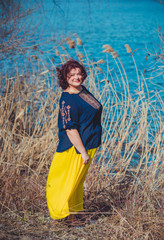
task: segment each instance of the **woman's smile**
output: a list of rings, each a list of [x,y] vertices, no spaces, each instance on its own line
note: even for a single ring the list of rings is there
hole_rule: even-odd
[[[79,68],[73,68],[69,73],[67,79],[67,81],[69,85],[69,87],[79,87],[82,83],[82,81],[83,77],[81,73],[81,69]]]

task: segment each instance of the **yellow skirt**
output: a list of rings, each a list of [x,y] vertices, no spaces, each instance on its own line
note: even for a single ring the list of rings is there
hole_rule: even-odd
[[[80,211],[83,211],[83,184],[89,167],[92,159],[97,149],[98,148],[94,148],[87,151],[90,158],[89,163],[85,165],[81,156],[81,154],[77,154],[73,145],[72,147],[65,151],[60,153],[56,152],[53,159],[51,164],[47,181],[46,192],[47,202],[51,218],[55,219],[59,219],[64,218],[70,214],[74,214]]]

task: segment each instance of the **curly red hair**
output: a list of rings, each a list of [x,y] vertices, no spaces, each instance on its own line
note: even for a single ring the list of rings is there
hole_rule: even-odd
[[[59,68],[59,67],[56,68],[59,84],[62,88],[63,90],[67,89],[68,85],[69,86],[67,81],[67,77],[70,71],[75,68],[80,68],[83,79],[81,80],[84,81],[86,79],[87,75],[86,71],[84,66],[77,61],[73,59],[71,59],[69,60]]]

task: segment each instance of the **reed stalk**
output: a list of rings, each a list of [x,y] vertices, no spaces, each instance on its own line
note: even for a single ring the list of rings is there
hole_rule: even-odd
[[[150,97],[144,76],[140,81],[135,93],[130,93],[128,78],[124,67],[119,57],[113,59],[113,71],[109,66],[107,59],[93,64],[89,58],[79,38],[77,47],[73,41],[67,38],[68,46],[74,43],[75,54],[82,50],[83,62],[88,72],[88,79],[84,83],[88,88],[103,104],[103,112],[102,121],[103,129],[102,144],[92,162],[84,187],[84,213],[79,215],[79,222],[84,226],[81,230],[73,228],[71,232],[65,220],[59,221],[57,225],[53,225],[48,213],[45,194],[46,181],[50,165],[58,143],[57,119],[58,113],[58,104],[61,91],[57,85],[57,77],[53,71],[56,67],[55,61],[51,61],[51,69],[47,69],[46,65],[37,60],[40,65],[39,72],[33,67],[29,75],[21,74],[17,70],[16,76],[10,77],[8,73],[0,79],[4,86],[0,94],[0,181],[0,201],[1,223],[4,227],[0,230],[1,235],[10,238],[12,233],[23,238],[27,237],[45,239],[96,239],[110,239],[131,239],[162,239],[163,223],[163,215],[162,211],[163,199],[162,189],[164,182],[163,166],[164,150],[163,142],[164,138],[163,114],[164,103],[157,91]],[[67,58],[71,55],[66,45],[62,50],[52,49],[62,64],[65,56]],[[100,64],[106,64],[107,71],[100,74],[96,68]],[[105,54],[110,55],[114,50],[110,46],[106,46]],[[123,87],[121,93],[117,84],[115,77]],[[137,67],[133,57],[137,78],[139,78]]]

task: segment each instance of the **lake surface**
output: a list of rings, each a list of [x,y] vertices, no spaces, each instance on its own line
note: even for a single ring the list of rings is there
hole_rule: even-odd
[[[138,49],[133,55],[135,59],[139,73],[145,73],[145,77],[150,90],[161,90],[161,96],[164,100],[164,68],[161,67],[163,63],[155,59],[156,54],[160,54],[160,48],[164,47],[162,42],[160,40],[158,32],[158,25],[164,32],[164,6],[153,0],[77,0],[79,1],[73,0],[46,0],[38,1],[35,6],[33,0],[26,2],[26,7],[39,6],[38,10],[31,15],[27,20],[27,26],[30,22],[31,30],[38,24],[30,43],[32,45],[44,43],[39,49],[45,52],[41,57],[47,63],[52,56],[58,64],[59,58],[51,50],[60,40],[68,36],[72,37],[72,34],[76,33],[82,40],[88,56],[91,61],[96,61],[102,58],[102,59],[106,60],[106,54],[102,52],[102,46],[105,44],[109,44],[118,53],[127,73],[131,89],[134,90],[136,85],[133,83],[137,81],[137,75],[132,58],[128,55],[124,46],[125,44],[129,44],[132,50]],[[20,57],[19,59],[15,61],[17,65],[26,66],[25,58]],[[110,68],[115,67],[113,58],[109,56],[108,60]],[[11,66],[12,62],[12,58],[5,62],[5,69]],[[74,56],[75,50],[70,48],[69,52],[72,58]],[[106,63],[101,66],[104,72],[106,71]],[[84,50],[81,48],[82,54]],[[152,55],[148,56],[148,52]]]
[[[77,0],[79,1],[71,0],[47,0],[37,1],[37,4],[35,5],[33,0],[25,3],[25,9],[29,4],[30,7],[41,5],[36,11],[26,19],[27,28],[31,26],[29,29],[31,33],[36,25],[37,27],[33,34],[31,41],[26,45],[30,46],[39,45],[39,51],[27,51],[26,56],[12,56],[1,63],[1,69],[10,70],[16,67],[25,71],[28,70],[28,62],[26,57],[30,57],[32,54],[36,55],[44,61],[45,68],[54,70],[50,60],[53,57],[56,66],[60,61],[59,57],[55,55],[55,51],[54,47],[58,46],[61,40],[67,37],[73,38],[75,32],[81,38],[90,61],[97,61],[104,58],[105,63],[101,65],[103,73],[99,75],[101,81],[106,74],[107,62],[110,70],[115,68],[115,72],[119,74],[118,68],[113,58],[108,54],[102,52],[104,44],[108,44],[118,53],[127,73],[130,89],[133,93],[136,89],[137,83],[137,75],[133,59],[126,51],[124,45],[129,44],[132,50],[136,50],[133,55],[135,59],[139,74],[141,78],[144,72],[145,80],[148,86],[148,90],[153,94],[157,91],[160,91],[160,97],[164,102],[164,61],[155,58],[157,54],[161,54],[161,48],[164,48],[164,44],[161,40],[158,33],[158,26],[164,33],[164,6],[152,0]],[[69,49],[65,43],[71,57],[76,57],[75,53],[75,49]],[[83,47],[79,45],[79,51],[84,53]],[[164,117],[164,111],[160,108],[162,117]],[[156,106],[160,107],[156,98]],[[148,121],[152,122],[151,115]],[[37,65],[37,61],[33,63]],[[23,27],[24,22],[21,23]],[[59,46],[60,52],[61,47]],[[136,158],[138,159],[138,154]]]

